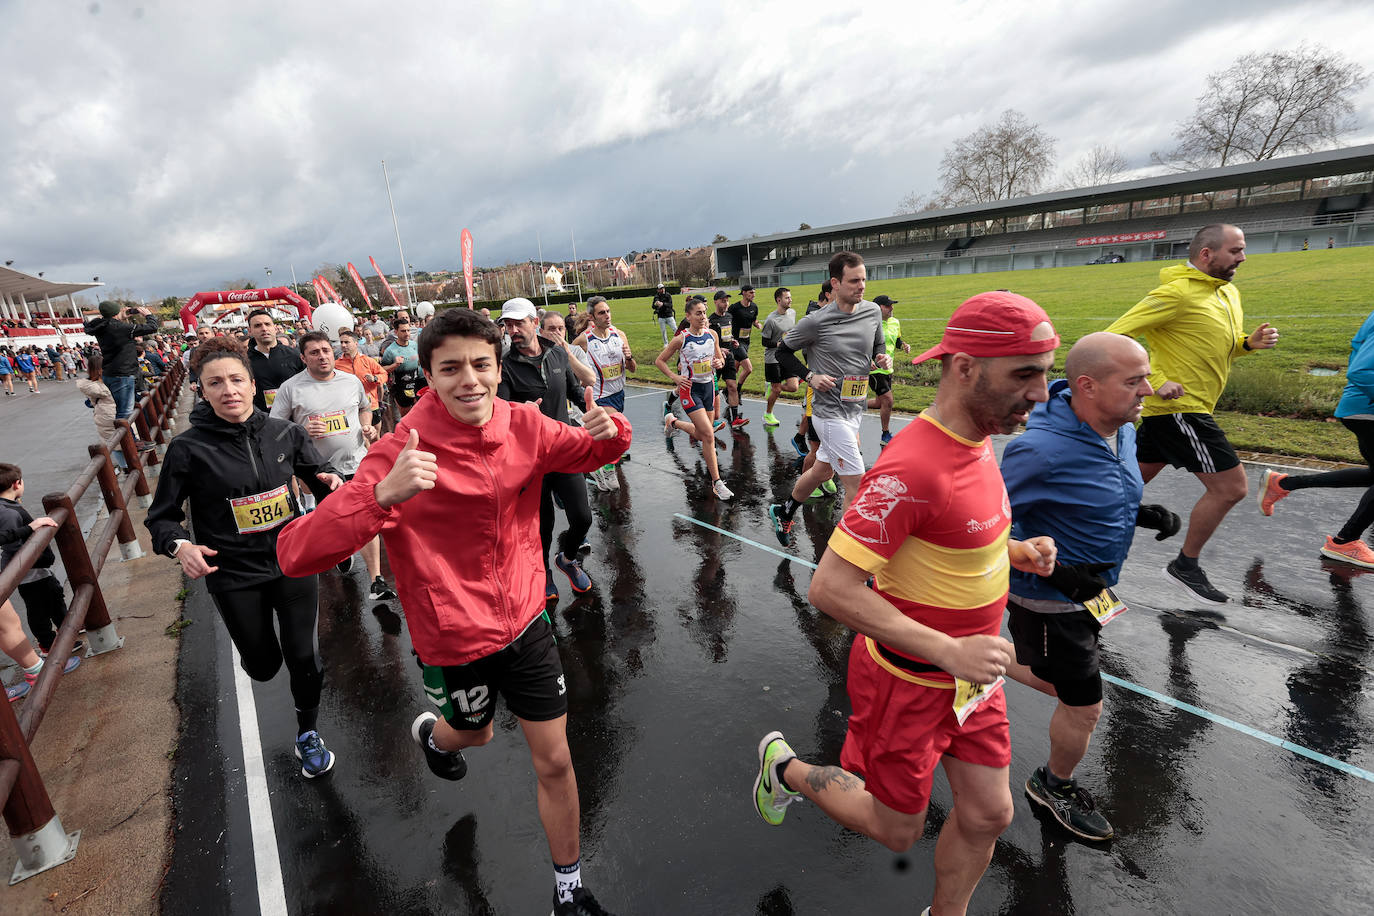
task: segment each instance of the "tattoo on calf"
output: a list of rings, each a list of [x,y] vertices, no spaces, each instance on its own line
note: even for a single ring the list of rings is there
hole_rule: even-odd
[[[864,781],[856,776],[836,766],[813,767],[806,776],[806,780],[811,789],[818,792],[824,791],[833,785],[841,791],[851,791],[864,789]]]

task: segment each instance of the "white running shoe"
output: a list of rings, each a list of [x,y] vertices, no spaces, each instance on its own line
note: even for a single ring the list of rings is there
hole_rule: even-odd
[[[722,479],[718,479],[713,482],[712,487],[713,491],[717,497],[723,500],[728,500],[734,495]]]
[[[603,478],[606,484],[606,490],[618,490],[621,488],[618,476],[618,468],[614,465],[608,465],[602,469]]]

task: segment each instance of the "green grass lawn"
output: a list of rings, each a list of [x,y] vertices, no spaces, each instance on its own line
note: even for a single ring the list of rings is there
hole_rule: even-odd
[[[1254,255],[1237,271],[1236,282],[1241,291],[1248,331],[1267,320],[1281,331],[1278,349],[1249,355],[1236,364],[1216,417],[1238,449],[1289,455],[1359,462],[1354,437],[1339,424],[1327,422],[1342,389],[1350,339],[1374,307],[1374,247]],[[903,321],[903,337],[916,352],[937,343],[946,318],[961,301],[978,292],[1005,287],[1034,299],[1048,311],[1065,343],[1059,351],[1058,368],[1070,345],[1084,334],[1103,329],[1157,285],[1159,270],[1175,261],[1073,267],[871,282],[865,298],[884,293],[900,301],[895,314]],[[662,340],[650,312],[649,298],[614,301],[613,322],[627,333],[640,363],[635,380],[667,383],[653,364]],[[932,401],[934,374],[898,360],[896,406],[909,412],[921,409]],[[764,394],[761,348],[754,344],[755,371],[746,384],[748,394]],[[794,305],[800,316],[816,288],[793,288]],[[763,315],[772,307],[772,289],[759,289],[757,300]],[[1313,377],[1306,371],[1315,366],[1341,370],[1333,377]],[[682,297],[676,297],[678,318],[682,318]]]

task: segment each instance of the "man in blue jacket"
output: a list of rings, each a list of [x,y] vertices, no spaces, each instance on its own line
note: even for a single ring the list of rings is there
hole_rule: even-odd
[[[1012,570],[1008,601],[1009,627],[1016,650],[1016,663],[1008,668],[1008,676],[1059,699],[1050,724],[1050,760],[1031,774],[1024,788],[1032,801],[1045,807],[1068,831],[1088,840],[1107,840],[1114,834],[1110,823],[1096,810],[1091,795],[1074,781],[1074,770],[1085,755],[1102,707],[1102,682],[1099,670],[1099,635],[1102,625],[1123,608],[1109,588],[1116,583],[1137,526],[1157,529],[1161,540],[1179,531],[1180,518],[1162,506],[1140,505],[1143,482],[1136,459],[1134,423],[1141,414],[1143,398],[1152,394],[1149,355],[1134,339],[1100,331],[1078,340],[1065,359],[1065,378],[1050,385],[1048,401],[1034,408],[1025,433],[1007,446],[1001,466],[1012,509],[1013,539],[1050,535],[1058,547],[1058,565],[1048,578]]]

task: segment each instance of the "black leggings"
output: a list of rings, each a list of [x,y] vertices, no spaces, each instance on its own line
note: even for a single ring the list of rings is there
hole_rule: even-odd
[[[547,568],[556,518],[552,495],[557,492],[568,520],[568,527],[559,537],[559,550],[567,557],[572,558],[590,530],[592,517],[587,495],[585,475],[581,474],[547,473],[544,478],[541,498],[540,527],[541,541]]]
[[[231,638],[241,657],[241,667],[253,680],[268,681],[276,674],[284,661],[290,676],[290,687],[297,712],[313,713],[318,707],[323,684],[323,671],[318,649],[316,626],[318,607],[318,581],[315,575],[301,578],[280,577],[257,586],[212,594]],[[272,617],[275,610],[281,639],[273,627]]]
[[[1290,491],[1313,487],[1320,488],[1347,488],[1362,487],[1367,488],[1355,511],[1336,535],[1336,540],[1344,543],[1359,539],[1374,523],[1374,420],[1342,419],[1342,423],[1356,436],[1359,451],[1366,464],[1366,468],[1352,468],[1310,475],[1290,475],[1279,484],[1282,488]]]

